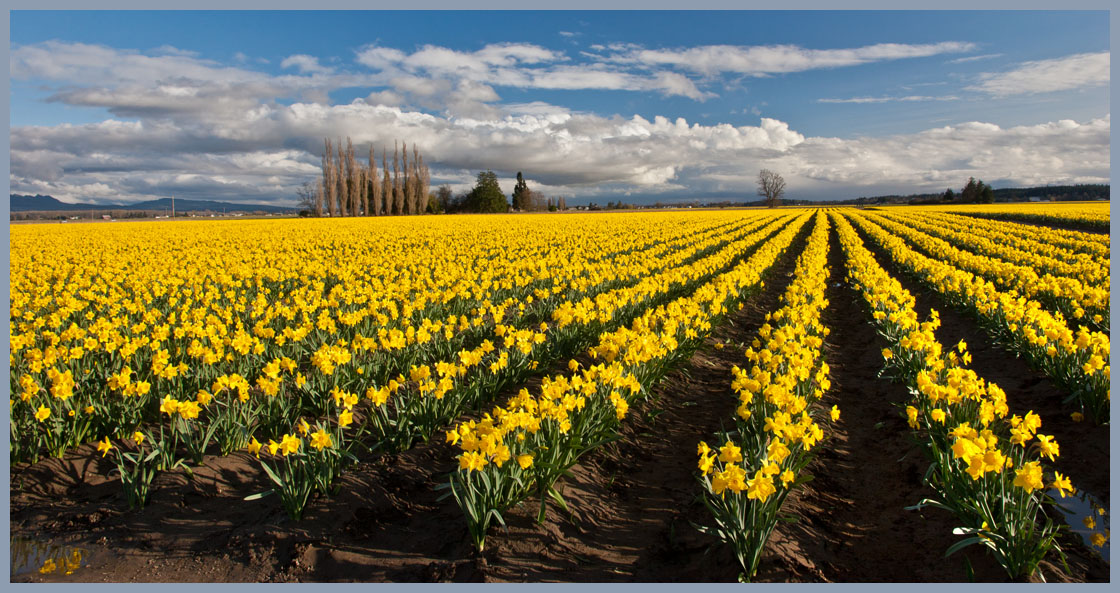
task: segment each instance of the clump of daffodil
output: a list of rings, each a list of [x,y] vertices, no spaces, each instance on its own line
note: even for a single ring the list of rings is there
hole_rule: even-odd
[[[738,401],[734,431],[716,434],[721,444],[717,451],[701,440],[697,449],[703,499],[716,525],[702,527],[703,531],[717,536],[733,548],[743,570],[742,580],[753,578],[763,549],[778,520],[778,513],[788,493],[800,483],[797,479],[811,459],[811,451],[825,435],[819,423],[826,418],[836,422],[841,412],[835,405],[828,411],[818,401],[830,387],[828,364],[824,364],[821,348],[829,332],[820,321],[822,311],[829,303],[824,297],[829,271],[827,267],[829,222],[824,213],[817,213],[806,247],[796,261],[793,279],[782,295],[782,306],[770,314],[745,353],[748,363],[745,368],[733,367],[731,388]]]

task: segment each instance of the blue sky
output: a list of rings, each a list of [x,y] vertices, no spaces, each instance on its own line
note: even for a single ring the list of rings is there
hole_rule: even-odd
[[[517,170],[546,195],[565,195],[571,204],[595,200],[754,199],[757,170],[775,168],[787,178],[789,197],[836,198],[960,187],[972,174],[998,186],[1109,181],[1109,41],[1107,12],[639,11],[208,12],[12,11],[11,16],[12,192],[47,193],[68,201],[124,202],[168,196],[292,204],[298,184],[314,178],[324,135],[353,137],[356,145],[391,146],[394,139],[418,143],[433,171],[433,181],[465,191],[479,169],[493,168],[509,187]]]

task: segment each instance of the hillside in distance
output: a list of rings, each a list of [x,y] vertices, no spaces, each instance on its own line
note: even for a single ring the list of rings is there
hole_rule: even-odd
[[[172,200],[168,198],[125,204],[102,204],[68,203],[60,201],[48,195],[28,195],[10,194],[10,212],[47,211],[129,210],[171,210]],[[174,205],[177,212],[199,211],[228,212],[254,212],[285,213],[295,211],[297,208],[264,205],[246,204],[201,200],[176,199]]]

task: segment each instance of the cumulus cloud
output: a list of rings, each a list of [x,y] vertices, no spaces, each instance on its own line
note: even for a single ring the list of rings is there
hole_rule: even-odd
[[[958,187],[971,175],[991,183],[1023,186],[1066,183],[1108,183],[1110,178],[1109,152],[1110,118],[1106,117],[1085,122],[1063,120],[1035,125],[1004,128],[991,123],[969,122],[927,130],[916,134],[849,140],[830,138],[809,138],[795,150],[776,159],[775,166],[792,171],[797,177],[823,184],[904,188],[906,193],[948,187]]]
[[[368,76],[350,74],[331,75],[310,56],[294,56],[285,60],[285,67],[296,67],[311,74],[275,76],[241,67],[228,66],[181,52],[145,55],[136,51],[89,44],[49,41],[38,44],[18,46],[12,49],[10,60],[12,80],[34,80],[59,84],[46,100],[76,106],[105,108],[118,117],[139,118],[223,118],[234,123],[244,112],[262,104],[285,98],[323,98],[330,89],[374,83]]]
[[[12,128],[11,186],[17,193],[45,193],[75,200],[102,194],[82,188],[116,187],[122,199],[141,199],[169,195],[238,201],[294,203],[295,187],[316,175],[322,138],[350,135],[363,156],[371,144],[378,153],[401,138],[417,145],[433,168],[433,183],[463,183],[479,170],[501,167],[503,176],[521,170],[537,185],[573,197],[644,195],[753,195],[754,178],[761,167],[778,170],[788,179],[790,192],[826,198],[829,189],[844,188],[844,198],[861,188],[911,192],[958,186],[971,175],[991,183],[1030,184],[1109,181],[1109,117],[1086,122],[1062,121],[1007,128],[981,122],[969,122],[896,137],[847,139],[808,137],[778,119],[761,118],[756,126],[704,125],[679,118],[608,117],[578,112],[541,102],[517,104],[475,117],[441,116],[358,100],[348,105],[300,104],[259,107],[235,131],[215,122],[193,124],[107,121],[94,124]]]
[[[980,74],[978,83],[967,88],[997,96],[1040,93],[1106,85],[1110,83],[1110,52],[1076,54],[1060,58],[1026,62],[1022,63],[1015,69],[1003,72]]]
[[[699,71],[667,59],[635,68],[607,60],[577,64],[561,53],[531,44],[492,44],[471,53],[428,45],[411,52],[371,46],[358,51],[359,72],[325,68],[313,56],[291,55],[280,66],[297,71],[275,76],[165,49],[152,55],[101,46],[53,42],[12,48],[12,79],[56,84],[48,101],[107,109],[116,116],[93,124],[11,127],[11,191],[50,194],[64,200],[134,201],[168,196],[295,205],[295,188],[316,176],[324,137],[351,137],[363,156],[371,145],[378,153],[402,139],[418,145],[432,169],[433,182],[469,187],[478,170],[501,168],[504,177],[521,170],[540,190],[573,198],[637,195],[753,197],[757,170],[771,167],[786,176],[791,194],[825,198],[840,187],[848,198],[852,189],[903,188],[907,192],[958,186],[970,176],[1011,184],[1109,182],[1109,118],[1006,128],[975,121],[903,136],[846,139],[810,137],[777,119],[760,117],[756,125],[700,124],[677,117],[607,115],[582,112],[524,96],[520,102],[501,103],[510,88],[627,90],[704,99],[711,95],[689,75]],[[830,55],[784,46],[721,70],[745,73],[789,71],[956,51],[948,45],[902,46],[883,44]],[[824,102],[872,103],[952,99],[956,97],[909,96],[820,99]],[[344,87],[371,89],[349,104],[330,104],[326,93]],[[597,50],[616,56],[639,55],[643,48],[614,43]]]
[[[281,63],[281,68],[287,68],[296,67],[301,73],[322,74],[327,74],[333,71],[331,68],[320,65],[317,57],[304,54],[297,54],[285,58]]]

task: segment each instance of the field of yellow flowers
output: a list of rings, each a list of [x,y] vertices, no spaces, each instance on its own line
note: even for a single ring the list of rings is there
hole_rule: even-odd
[[[841,494],[862,470],[887,471],[905,451],[854,451],[851,444],[888,424],[922,462],[906,504],[876,501],[939,533],[929,544],[964,561],[984,579],[1051,579],[1040,567],[1063,565],[1062,577],[1089,581],[1107,548],[1107,425],[1110,413],[1109,236],[1075,229],[1107,218],[1107,203],[1063,206],[910,207],[179,222],[11,226],[10,443],[13,537],[52,539],[12,566],[30,579],[92,580],[93,535],[141,529],[170,542],[182,537],[177,520],[199,526],[247,522],[225,535],[229,542],[273,551],[234,562],[216,580],[595,580],[605,574],[590,561],[563,568],[564,553],[538,551],[529,564],[515,562],[550,525],[569,524],[556,547],[634,567],[630,580],[668,580],[670,574],[692,574],[702,580],[845,580],[857,572],[780,574],[772,540],[798,537],[788,521],[819,525],[835,519],[815,500]],[[336,555],[311,574],[275,563],[297,552],[281,532],[351,537],[351,549],[381,543],[347,560],[367,572],[332,576]],[[1080,495],[1087,506],[1079,541],[1057,506]],[[112,550],[108,579],[136,558],[103,534],[98,545]],[[109,523],[86,533],[42,518],[60,513],[78,524],[109,513]],[[695,573],[654,569],[657,545]],[[432,575],[405,567],[448,556],[452,567]],[[810,530],[798,554],[833,554]],[[213,516],[183,515],[193,491]],[[1032,386],[1021,387],[1002,365],[1021,365]],[[651,491],[676,491],[672,504],[652,503]],[[878,402],[859,394],[881,391],[903,394]],[[1106,460],[1087,460],[1102,437]],[[627,504],[648,519],[625,523]],[[177,580],[185,573],[171,571],[147,580]],[[411,561],[397,553],[429,545]],[[441,532],[440,545],[415,534]],[[719,551],[702,560],[687,549]],[[196,559],[215,553],[195,544]],[[1065,437],[1088,434],[1087,445]]]

